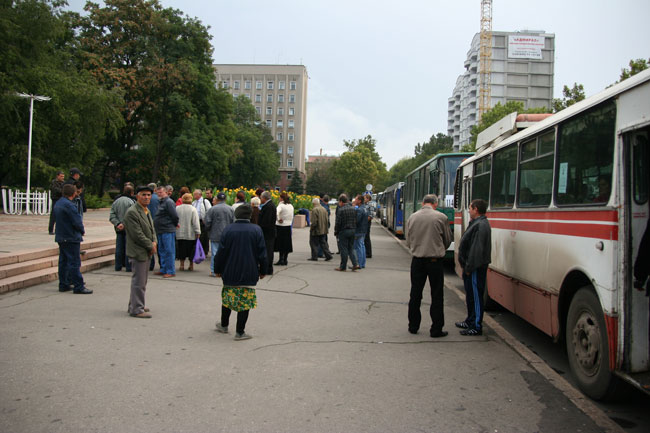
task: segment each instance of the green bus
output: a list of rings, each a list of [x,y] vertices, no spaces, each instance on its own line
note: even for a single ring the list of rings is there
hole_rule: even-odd
[[[406,222],[413,213],[420,209],[423,197],[428,194],[435,194],[438,198],[438,210],[447,215],[452,233],[454,220],[454,187],[457,168],[464,160],[475,154],[470,152],[450,153],[438,154],[409,173],[405,180],[403,197],[404,203],[404,231],[406,236]],[[445,257],[453,259],[454,253],[454,246],[452,242]]]

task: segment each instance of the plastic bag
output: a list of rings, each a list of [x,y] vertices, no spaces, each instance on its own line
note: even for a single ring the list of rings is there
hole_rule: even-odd
[[[199,238],[198,240],[197,238],[195,252],[193,262],[197,264],[198,264],[205,260],[205,253]]]

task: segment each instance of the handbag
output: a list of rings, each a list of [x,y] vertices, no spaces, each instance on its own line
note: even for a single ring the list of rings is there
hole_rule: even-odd
[[[197,239],[196,244],[194,257],[193,262],[197,264],[199,264],[203,261],[205,260],[205,253],[203,249],[202,245],[199,239]]]

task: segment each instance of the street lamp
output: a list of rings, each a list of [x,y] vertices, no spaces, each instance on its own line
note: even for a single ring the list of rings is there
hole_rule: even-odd
[[[31,158],[32,136],[33,110],[34,100],[41,101],[48,101],[52,98],[46,96],[42,96],[22,93],[16,93],[16,95],[22,98],[26,98],[30,99],[30,115],[29,126],[28,149],[27,174],[26,208],[26,214],[30,214],[30,188],[31,166]]]

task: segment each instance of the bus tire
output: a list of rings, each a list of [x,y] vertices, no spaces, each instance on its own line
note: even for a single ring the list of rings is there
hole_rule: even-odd
[[[613,395],[615,382],[613,373],[609,370],[609,350],[606,326],[601,305],[591,286],[585,286],[578,290],[572,300],[569,308],[566,325],[566,345],[569,364],[580,389],[588,396],[596,400],[607,399]]]

